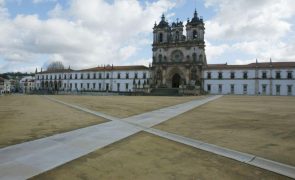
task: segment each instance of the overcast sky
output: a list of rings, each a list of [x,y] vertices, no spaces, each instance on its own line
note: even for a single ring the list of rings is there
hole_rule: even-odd
[[[155,21],[159,22],[162,13],[164,13],[170,23],[179,19],[186,22],[187,18],[192,18],[195,7],[199,15],[204,17],[206,30],[205,38],[207,59],[208,63],[218,63],[239,64],[254,62],[257,57],[259,61],[269,61],[270,56],[273,61],[295,61],[295,4],[294,0],[148,0],[144,1],[130,0],[0,0],[0,73],[10,71],[34,72],[36,67],[39,71],[41,67],[45,68],[50,61],[62,61],[65,65],[75,69],[86,68],[104,64],[124,65],[139,64],[147,65],[151,62],[152,52],[151,48],[152,38],[152,29]]]

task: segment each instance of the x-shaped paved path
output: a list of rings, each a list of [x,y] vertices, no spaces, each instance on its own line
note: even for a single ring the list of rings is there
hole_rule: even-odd
[[[211,96],[203,99],[195,100],[181,104],[137,115],[120,120],[120,119],[108,115],[54,99],[50,97],[46,97],[51,100],[94,115],[111,120],[112,121],[100,124],[44,138],[7,147],[0,150],[0,179],[25,179],[36,175],[68,162],[108,145],[123,139],[138,132],[145,131],[164,138],[168,139],[197,148],[233,159],[281,174],[287,176],[295,178],[295,167],[268,160],[248,154],[228,149],[185,137],[151,128],[153,126],[194,108],[221,97],[222,96]]]

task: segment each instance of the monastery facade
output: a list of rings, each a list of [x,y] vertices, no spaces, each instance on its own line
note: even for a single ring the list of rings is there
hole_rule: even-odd
[[[205,36],[205,25],[202,18],[195,11],[192,19],[188,19],[186,24],[184,34],[184,26],[182,21],[173,22],[171,25],[167,22],[163,14],[159,23],[155,23],[153,30],[153,42],[152,47],[153,57],[152,66],[148,67],[140,65],[136,66],[115,66],[111,65],[80,70],[66,69],[62,70],[38,72],[35,76],[35,86],[37,90],[70,91],[125,92],[134,92],[139,91],[149,93],[155,90],[167,90],[172,89],[181,94],[221,94],[254,95],[295,95],[295,62],[272,62],[262,63],[256,62],[245,65],[207,64],[204,36]]]

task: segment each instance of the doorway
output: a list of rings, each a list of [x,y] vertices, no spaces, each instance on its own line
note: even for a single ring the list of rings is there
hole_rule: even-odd
[[[181,78],[179,74],[178,75],[177,73],[173,75],[172,80],[172,88],[179,88]]]

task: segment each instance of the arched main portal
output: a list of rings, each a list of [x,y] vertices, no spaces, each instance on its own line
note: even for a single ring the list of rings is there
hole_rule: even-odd
[[[172,88],[179,88],[180,83],[181,79],[180,75],[176,73],[176,74],[173,75],[172,80]]]

